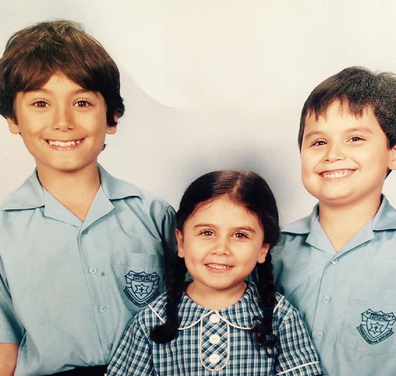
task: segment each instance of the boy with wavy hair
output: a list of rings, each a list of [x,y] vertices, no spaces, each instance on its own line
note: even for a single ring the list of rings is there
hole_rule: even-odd
[[[97,159],[104,146],[106,135],[116,133],[118,119],[124,114],[118,68],[103,47],[77,24],[67,21],[38,23],[18,32],[9,39],[0,62],[0,114],[6,118],[11,133],[20,135],[36,163],[35,171],[24,184],[0,201],[0,374],[20,376],[47,375],[102,375],[128,321],[135,313],[154,299],[164,288],[164,271],[167,258],[174,250],[174,211],[169,205],[135,186],[115,178],[98,165]]]

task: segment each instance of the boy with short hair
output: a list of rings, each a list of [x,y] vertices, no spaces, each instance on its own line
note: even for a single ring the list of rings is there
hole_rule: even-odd
[[[37,168],[24,184],[0,202],[0,375],[24,376],[61,374],[74,375],[104,375],[109,360],[127,323],[134,314],[153,300],[164,288],[164,268],[174,250],[174,211],[168,204],[131,184],[114,178],[97,164],[97,156],[103,150],[106,134],[115,134],[118,119],[123,115],[124,107],[120,92],[119,72],[117,66],[100,44],[75,23],[64,21],[39,23],[18,32],[10,38],[0,62],[0,114],[6,118],[11,132],[20,135],[29,151],[35,159]]]
[[[395,246],[396,230],[396,211],[381,193],[385,178],[391,170],[396,169],[396,76],[389,73],[375,74],[363,68],[351,67],[329,78],[316,87],[306,101],[302,111],[299,136],[302,170],[302,180],[306,189],[319,200],[311,215],[283,228],[284,243],[273,256],[277,288],[298,308],[310,331],[325,374],[331,376],[351,376],[396,375],[396,335],[394,335],[396,315],[396,250]]]

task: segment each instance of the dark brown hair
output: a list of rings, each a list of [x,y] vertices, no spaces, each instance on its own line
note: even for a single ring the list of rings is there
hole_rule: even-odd
[[[19,92],[41,89],[54,73],[61,72],[84,89],[101,93],[105,100],[107,107],[107,125],[116,125],[115,115],[122,116],[124,112],[124,105],[120,93],[120,78],[119,71],[115,63],[100,43],[86,33],[80,24],[69,21],[54,21],[37,23],[15,33],[8,41],[3,55],[0,61],[0,114],[6,118],[10,118],[17,122],[14,106],[15,96]]]
[[[343,105],[346,105],[350,112],[357,117],[361,117],[367,108],[371,108],[381,128],[387,137],[389,149],[396,144],[396,75],[388,72],[374,73],[367,69],[362,67],[349,67],[321,82],[311,93],[304,104],[301,114],[298,141],[301,150],[306,118],[313,115],[317,118],[325,113],[328,108],[333,102],[338,101]]]

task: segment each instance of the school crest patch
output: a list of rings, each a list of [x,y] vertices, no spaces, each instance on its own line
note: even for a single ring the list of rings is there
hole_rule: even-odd
[[[126,295],[135,305],[139,307],[143,307],[150,303],[154,298],[158,296],[159,292],[159,284],[160,278],[155,272],[148,274],[145,272],[135,272],[131,270],[125,275],[126,285],[124,292]]]
[[[366,342],[372,345],[378,344],[393,335],[394,333],[392,328],[396,320],[396,318],[393,312],[389,313],[385,313],[381,311],[372,311],[370,308],[361,314],[362,319],[362,323],[357,328],[357,329]]]

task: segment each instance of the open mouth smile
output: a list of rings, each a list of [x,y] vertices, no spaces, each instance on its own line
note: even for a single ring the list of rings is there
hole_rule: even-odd
[[[47,143],[52,146],[63,148],[72,147],[78,145],[82,142],[82,138],[78,140],[63,141],[57,140],[47,140]]]
[[[348,176],[352,174],[353,172],[353,170],[340,170],[336,171],[327,171],[320,173],[321,176],[327,179],[340,179]]]
[[[207,267],[211,269],[220,270],[226,270],[231,268],[231,266],[223,264],[206,264]]]

